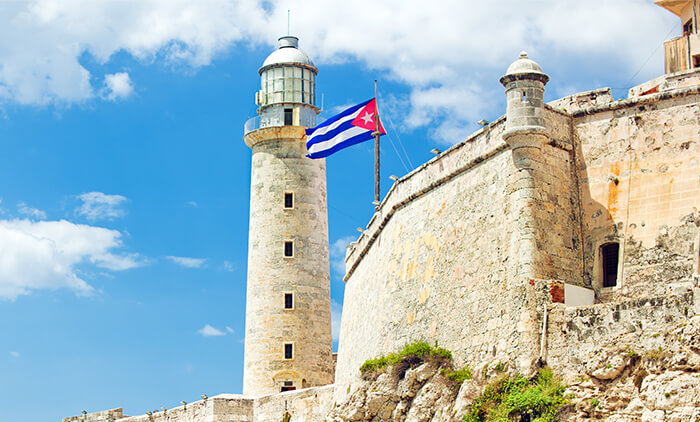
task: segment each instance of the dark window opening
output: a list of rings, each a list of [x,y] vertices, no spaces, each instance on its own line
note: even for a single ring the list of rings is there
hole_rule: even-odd
[[[289,109],[285,108],[284,111],[284,124],[285,126],[294,124],[293,123],[293,109]]]
[[[284,244],[284,256],[287,257],[293,257],[293,242],[291,241],[285,241]]]
[[[700,55],[695,55],[697,56],[693,56],[693,68],[700,68]]]
[[[284,207],[285,209],[289,209],[293,208],[293,193],[289,192],[286,192],[284,195]]]
[[[287,309],[292,309],[293,307],[293,294],[291,293],[286,293],[284,297],[284,308]]]
[[[283,382],[284,386],[293,386],[293,381],[285,381]]]
[[[689,19],[683,26],[683,33],[684,35],[693,33],[693,30],[692,19]]]
[[[285,386],[281,387],[281,392],[289,391],[293,391],[296,390],[296,387],[292,386]]]
[[[617,283],[617,277],[619,258],[619,243],[611,243],[602,246],[601,249],[603,273],[603,287],[614,287]]]
[[[284,358],[287,359],[292,359],[293,357],[293,344],[289,343],[288,343],[284,345]]]

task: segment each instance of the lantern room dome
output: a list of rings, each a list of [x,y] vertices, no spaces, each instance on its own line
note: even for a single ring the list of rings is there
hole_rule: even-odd
[[[259,73],[271,66],[283,64],[298,64],[312,67],[315,71],[316,69],[312,61],[305,52],[298,48],[298,38],[293,36],[283,36],[278,39],[278,49],[269,55],[265,60],[259,71]]]

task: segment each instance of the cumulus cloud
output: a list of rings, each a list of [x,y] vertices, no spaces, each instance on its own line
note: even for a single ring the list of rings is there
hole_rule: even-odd
[[[83,202],[75,211],[77,215],[83,216],[92,221],[104,219],[111,220],[125,215],[125,211],[120,207],[128,200],[124,196],[118,195],[110,195],[99,192],[89,192],[78,195],[78,199]]]
[[[342,311],[342,305],[334,300],[331,300],[331,304],[332,340],[334,341],[338,341],[340,332]]]
[[[206,260],[205,258],[177,257],[179,256],[166,256],[165,258],[169,260],[178,265],[189,268],[198,268],[202,267]]]
[[[35,208],[29,206],[25,203],[20,201],[17,205],[18,211],[22,214],[34,219],[41,220],[48,218],[45,212]]]
[[[207,323],[204,327],[199,330],[198,331],[199,334],[205,337],[216,336],[225,336],[226,334],[225,332],[218,329],[208,324]]]
[[[329,253],[330,257],[330,264],[332,272],[338,277],[340,278],[344,277],[346,271],[345,264],[346,247],[357,238],[353,236],[346,236],[336,240],[330,247]]]
[[[360,62],[381,77],[408,86],[408,108],[402,111],[405,127],[429,126],[434,137],[447,143],[464,136],[463,130],[487,115],[503,111],[503,91],[497,79],[524,48],[552,77],[549,87],[558,93],[557,83],[568,84],[571,77],[586,79],[586,90],[608,82],[623,85],[641,68],[635,83],[662,73],[663,48],[659,48],[670,28],[680,28],[678,18],[647,0],[595,0],[579,2],[557,0],[481,2],[450,0],[431,3],[428,8],[421,0],[358,0],[351,2],[319,2],[311,0],[238,0],[203,0],[195,2],[184,0],[105,0],[100,2],[39,0],[28,2],[0,2],[0,99],[26,104],[71,103],[85,101],[95,96],[91,81],[103,79],[90,73],[79,61],[87,53],[98,63],[92,71],[98,73],[116,52],[131,54],[145,64],[156,62],[176,63],[195,68],[211,63],[212,58],[235,45],[272,45],[287,21],[287,10],[294,10],[293,31],[317,64]],[[126,82],[129,75],[116,73],[112,80]],[[113,94],[133,88],[130,80]],[[654,65],[643,66],[651,54]]]
[[[128,73],[122,72],[105,75],[105,95],[108,100],[124,99],[130,96],[134,90],[133,85]]]
[[[19,296],[41,289],[68,288],[81,295],[89,295],[95,290],[78,275],[78,266],[85,263],[112,270],[124,270],[143,265],[137,254],[120,254],[114,251],[121,247],[120,232],[103,228],[73,223],[64,220],[56,221],[35,221],[23,219],[0,220],[0,298],[14,300]]]

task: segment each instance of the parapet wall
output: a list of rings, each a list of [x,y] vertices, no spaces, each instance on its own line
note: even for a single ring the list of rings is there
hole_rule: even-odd
[[[282,421],[286,412],[290,414],[289,422],[315,422],[322,421],[332,408],[334,385],[322,386],[257,397],[253,397],[230,394],[222,394],[163,411],[156,411],[149,415],[128,416],[122,415],[122,408],[63,418],[63,422],[259,422]]]
[[[635,350],[627,351],[632,355],[658,350],[658,346],[664,341],[661,335],[676,324],[691,319],[700,300],[692,291],[681,294],[659,296],[573,308],[560,304],[554,304],[548,318],[547,349],[547,363],[560,373],[577,374],[591,373],[591,365],[599,364],[590,360],[599,352],[601,347],[616,347],[621,338],[625,338],[626,343],[634,344]],[[654,341],[659,336],[659,342]]]

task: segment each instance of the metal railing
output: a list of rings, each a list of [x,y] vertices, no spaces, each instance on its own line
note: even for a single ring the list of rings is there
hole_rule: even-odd
[[[255,130],[270,127],[278,127],[285,126],[284,121],[284,115],[280,113],[271,113],[260,116],[254,116],[246,121],[244,127],[244,136]],[[299,122],[294,124],[295,126],[310,127],[314,127],[324,121],[325,118],[316,115],[314,111],[301,108],[299,114]]]

